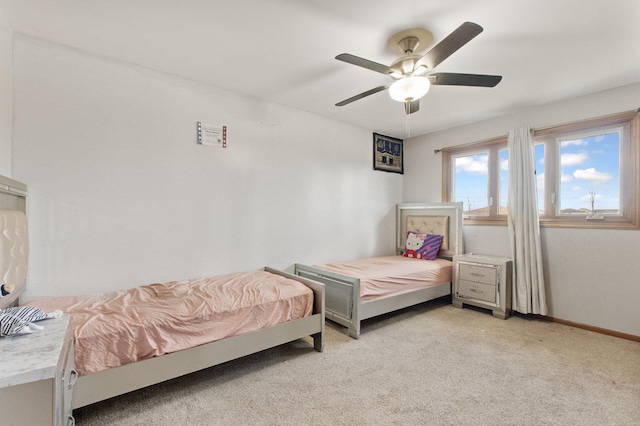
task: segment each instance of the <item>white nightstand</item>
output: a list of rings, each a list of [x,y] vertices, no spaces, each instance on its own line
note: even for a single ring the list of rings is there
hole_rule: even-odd
[[[36,323],[44,327],[44,330],[25,335],[4,337],[0,339],[0,423],[4,425],[71,425],[75,424],[71,408],[72,388],[77,376],[74,366],[74,350],[72,330],[69,315],[63,315],[59,318],[46,320]]]
[[[503,257],[466,254],[453,256],[453,289],[452,302],[454,306],[462,308],[464,304],[490,309],[496,318],[507,319],[511,309],[511,293],[512,263],[511,259]]]

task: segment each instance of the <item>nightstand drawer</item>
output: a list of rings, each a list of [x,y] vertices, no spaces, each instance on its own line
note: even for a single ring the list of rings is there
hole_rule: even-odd
[[[494,267],[487,267],[463,263],[459,263],[459,276],[460,280],[464,280],[474,282],[495,286],[497,281],[497,269]]]
[[[464,280],[460,280],[458,284],[458,297],[466,297],[484,301],[486,302],[495,303],[496,301],[496,285],[490,285],[474,282]]]

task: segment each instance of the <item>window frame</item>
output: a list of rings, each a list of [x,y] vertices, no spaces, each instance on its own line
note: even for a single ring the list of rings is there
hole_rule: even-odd
[[[540,223],[542,227],[592,228],[601,229],[640,229],[640,118],[637,110],[550,127],[534,131],[534,144],[544,143],[545,147],[544,208],[540,214]],[[556,140],[574,133],[596,133],[604,129],[609,129],[615,127],[623,127],[623,132],[620,147],[620,215],[605,215],[604,219],[587,220],[587,215],[568,215],[556,214],[556,207],[552,200],[552,194],[559,192],[559,183],[560,169],[559,165],[560,147]],[[506,149],[507,137],[505,136],[480,142],[442,149],[443,158],[442,201],[452,201],[453,195],[455,171],[453,162],[455,157],[470,155],[485,150],[489,150],[489,180],[488,197],[493,197],[494,202],[489,207],[489,216],[474,216],[464,215],[463,224],[468,225],[507,225],[507,214],[499,214],[500,149]]]
[[[488,184],[487,195],[488,215],[470,215],[463,212],[463,223],[477,225],[499,225],[506,224],[507,218],[506,214],[499,214],[500,168],[500,151],[507,148],[507,137],[503,136],[482,142],[459,146],[442,150],[443,156],[443,177],[442,200],[446,202],[451,201],[453,197],[455,169],[454,162],[456,157],[476,155],[482,153],[488,153]]]

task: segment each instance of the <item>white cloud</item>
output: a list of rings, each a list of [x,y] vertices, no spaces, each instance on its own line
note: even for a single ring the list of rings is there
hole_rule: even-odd
[[[588,145],[588,141],[584,139],[576,139],[572,140],[561,141],[561,146],[564,147],[572,145],[575,146],[579,146]]]
[[[501,170],[506,171],[510,170],[509,169],[509,163],[508,159],[505,159],[501,160]]]
[[[562,183],[566,183],[572,181],[573,179],[573,175],[561,174],[561,181]]]
[[[476,155],[478,156],[473,156],[457,157],[455,160],[455,165],[456,171],[462,171],[478,175],[486,175],[488,172],[488,168],[487,164],[488,160],[488,155]]]
[[[561,167],[567,167],[572,166],[579,165],[585,162],[588,158],[587,153],[566,153],[561,155]]]
[[[577,192],[582,191],[582,187],[578,186],[573,186],[571,189],[572,192]]]
[[[613,176],[607,173],[597,171],[595,168],[589,168],[587,169],[578,169],[574,171],[573,176],[577,179],[583,180],[591,182],[595,184],[600,184],[605,183],[613,179]]]

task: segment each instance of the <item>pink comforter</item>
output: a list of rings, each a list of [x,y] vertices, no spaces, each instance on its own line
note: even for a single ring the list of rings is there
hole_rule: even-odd
[[[444,259],[426,260],[405,257],[397,255],[368,258],[342,262],[334,262],[317,266],[323,269],[360,279],[360,294],[361,300],[368,300],[375,299],[421,288],[428,287],[452,281],[452,262]]]
[[[189,281],[146,285],[126,290],[85,297],[56,297],[37,300],[26,303],[48,312],[59,309],[72,316],[75,341],[75,363],[79,376],[180,350],[301,318],[311,315],[313,307],[313,291],[297,281],[264,271],[257,271]]]

